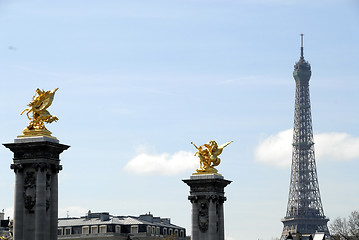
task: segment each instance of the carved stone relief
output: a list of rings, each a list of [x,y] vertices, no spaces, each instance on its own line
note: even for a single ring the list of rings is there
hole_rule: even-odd
[[[208,206],[208,202],[206,201],[200,201],[198,204],[199,209],[198,210],[198,222],[199,228],[202,232],[206,232],[208,229],[209,221]]]
[[[24,188],[24,200],[25,208],[31,211],[35,205],[36,201],[36,181],[35,172],[31,171],[27,171],[26,173],[25,171]]]

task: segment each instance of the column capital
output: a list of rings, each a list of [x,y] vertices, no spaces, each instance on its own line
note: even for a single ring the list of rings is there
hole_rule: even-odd
[[[196,203],[198,200],[198,196],[188,196],[188,200],[192,203]]]
[[[220,196],[219,198],[219,202],[222,204],[228,199],[224,196]]]
[[[42,162],[36,162],[38,163],[34,163],[33,162],[32,167],[37,171],[41,170],[39,171],[43,172],[49,168],[49,164]]]
[[[215,202],[217,201],[219,197],[217,196],[219,195],[210,195],[205,198],[210,202],[210,201]]]
[[[218,195],[216,194],[212,194],[214,195],[210,195],[205,198],[209,201],[223,203],[228,199],[224,196]]]
[[[10,165],[10,169],[13,169],[15,173],[18,173],[23,171],[23,169],[24,169],[22,164],[18,163],[14,164],[12,164]]]
[[[59,173],[59,170],[60,172],[63,168],[62,165],[51,165],[51,168],[54,173]]]

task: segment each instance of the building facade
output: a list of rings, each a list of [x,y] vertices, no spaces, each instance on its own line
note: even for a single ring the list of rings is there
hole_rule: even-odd
[[[115,216],[111,215],[107,212],[93,213],[90,210],[87,215],[79,218],[60,218],[58,222],[58,239],[63,240],[78,239],[87,240],[94,239],[98,240],[105,239],[110,240],[149,239],[171,239],[186,240],[186,229],[172,224],[169,218],[154,217],[151,213],[141,215],[137,217],[135,216]]]
[[[0,213],[0,237],[9,237],[9,224],[10,220],[9,219],[5,219],[5,215],[4,210],[1,212]]]

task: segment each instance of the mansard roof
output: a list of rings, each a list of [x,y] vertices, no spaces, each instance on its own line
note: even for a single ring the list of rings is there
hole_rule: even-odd
[[[89,212],[87,216],[76,218],[59,218],[58,222],[58,226],[61,227],[82,226],[101,225],[146,225],[164,227],[183,229],[183,228],[170,223],[170,219],[168,218],[153,217],[153,214],[146,214],[138,216],[114,216],[107,213],[93,213]]]

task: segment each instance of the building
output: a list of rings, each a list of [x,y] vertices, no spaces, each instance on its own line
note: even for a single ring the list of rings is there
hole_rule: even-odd
[[[284,225],[281,240],[288,239],[312,239],[315,235],[318,237],[319,232],[324,234],[329,237],[329,231],[327,225],[329,219],[325,217],[321,200],[315,160],[310,98],[309,89],[309,82],[311,75],[311,65],[304,59],[303,52],[303,33],[301,36],[301,57],[294,67],[293,75],[296,83],[294,124],[293,139],[292,161],[288,202],[286,215],[282,221]]]
[[[93,213],[90,210],[86,216],[75,218],[59,218],[58,225],[58,239],[61,240],[80,239],[84,240],[93,239],[99,240],[103,239],[110,240],[147,239],[171,239],[186,240],[186,229],[172,224],[169,218],[154,217],[151,213],[141,215],[137,217],[133,216],[115,216],[111,215],[107,212]]]
[[[5,216],[4,210],[3,209],[1,213],[0,211],[0,237],[8,237],[10,233],[9,232],[9,225],[10,221],[9,218],[7,219],[4,218]]]

